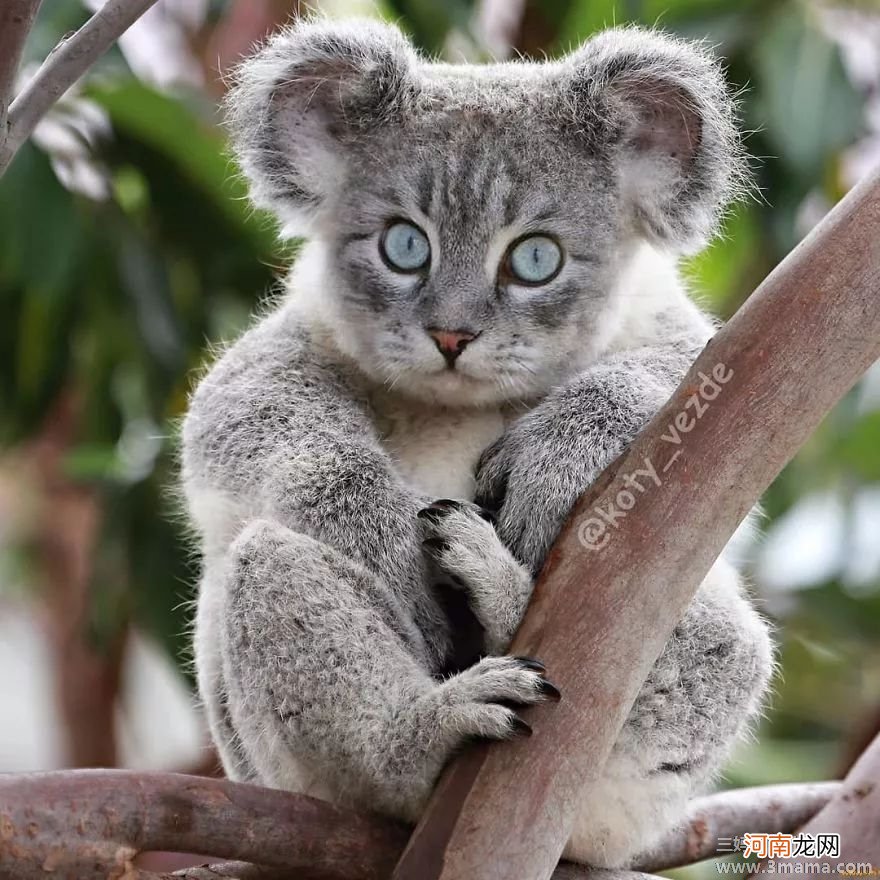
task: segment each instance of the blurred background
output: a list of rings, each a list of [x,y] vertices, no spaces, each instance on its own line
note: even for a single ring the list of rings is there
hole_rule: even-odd
[[[226,153],[217,109],[228,69],[272,28],[303,10],[289,0],[160,0],[77,90],[50,112],[0,183],[0,772],[103,765],[213,773],[217,766],[192,689],[187,630],[197,569],[174,498],[176,428],[193,381],[214,343],[233,337],[296,254],[276,243],[270,220],[250,210]],[[742,112],[760,195],[731,214],[723,237],[686,267],[695,292],[721,317],[729,316],[768,272],[880,156],[880,5],[876,2],[819,3],[796,0],[326,0],[308,6],[331,15],[364,14],[396,19],[425,51],[453,60],[553,56],[608,25],[634,21],[709,41],[727,60],[731,82],[743,91]],[[836,777],[880,727],[880,370],[874,368],[829,417],[766,495],[765,535],[743,549],[758,601],[777,626],[781,665],[772,705],[757,736],[731,762],[726,785]],[[26,78],[63,33],[81,25],[90,8],[73,0],[45,0],[26,52]]]

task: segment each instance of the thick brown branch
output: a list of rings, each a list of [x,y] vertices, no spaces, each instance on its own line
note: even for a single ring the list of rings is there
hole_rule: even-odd
[[[462,755],[443,778],[394,875],[395,880],[546,880],[569,838],[577,810],[601,771],[643,681],[704,576],[744,516],[825,415],[880,354],[880,179],[876,174],[850,193],[771,275],[723,330],[710,342],[672,398],[624,455],[609,467],[579,503],[551,553],[510,653],[542,657],[566,698],[526,713],[536,735],[529,740],[474,747]],[[624,478],[648,469],[662,476],[631,504],[623,505]],[[624,511],[614,529],[595,511]]]
[[[106,0],[103,6],[76,32],[58,44],[43,63],[34,77],[13,101],[9,109],[8,130],[5,142],[0,143],[0,175],[5,170],[16,153],[48,110],[116,41],[121,34],[154,4],[157,0]]]
[[[6,0],[0,7],[0,150],[1,152],[7,135],[8,112],[25,42],[40,5],[40,0]]]
[[[407,829],[391,820],[353,813],[305,796],[216,780],[172,774],[141,774],[122,771],[68,771],[55,773],[0,777],[0,875],[26,880],[44,877],[47,865],[82,880],[123,873],[137,853],[154,850],[203,853],[207,857],[244,860],[257,864],[225,863],[178,872],[187,880],[314,880],[371,880],[388,877],[407,840]],[[715,855],[713,835],[728,837],[748,831],[790,831],[826,803],[836,789],[835,782],[806,785],[774,786],[715,794],[695,802],[689,822],[669,837],[638,869],[651,871]],[[553,879],[588,877],[584,868],[564,863],[558,867]]]
[[[140,872],[124,880],[302,880],[302,875],[293,875],[289,872],[277,869],[265,869],[241,863],[225,863],[220,865],[213,865],[181,870],[172,875]],[[627,870],[611,871],[589,869],[569,863],[564,863],[555,870],[550,880],[659,880],[656,875]]]
[[[386,880],[407,838],[406,828],[390,821],[354,813],[308,797],[224,781],[169,774],[137,774],[121,771],[69,771],[65,772],[0,777],[0,875],[26,880],[45,877],[49,867],[81,880],[123,876],[135,854],[144,851],[202,852],[215,858],[246,860],[285,869],[298,880]]]

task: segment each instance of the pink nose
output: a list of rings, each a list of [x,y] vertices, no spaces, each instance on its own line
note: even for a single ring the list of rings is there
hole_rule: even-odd
[[[450,366],[469,344],[478,335],[464,330],[449,331],[435,328],[428,328],[427,332],[433,339],[438,349],[447,361]]]

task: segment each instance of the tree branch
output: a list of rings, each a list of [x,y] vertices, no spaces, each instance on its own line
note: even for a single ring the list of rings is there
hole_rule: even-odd
[[[880,736],[877,736],[852,768],[837,791],[824,807],[799,829],[803,834],[840,834],[841,849],[839,855],[816,858],[797,857],[790,860],[792,874],[822,873],[821,865],[829,865],[828,873],[839,874],[837,866],[840,862],[869,862],[876,869],[880,864]],[[761,873],[767,873],[767,864],[763,863]]]
[[[33,23],[40,5],[40,0],[5,0],[0,9],[0,154],[2,152],[8,129],[8,112],[25,42]]]
[[[627,451],[603,473],[578,504],[551,553],[510,653],[541,657],[564,696],[562,702],[527,710],[534,738],[469,748],[445,773],[393,877],[397,880],[546,880],[570,836],[577,811],[597,779],[644,680],[702,580],[744,516],[825,415],[880,354],[880,174],[876,174],[853,190],[767,279],[727,325],[708,344],[674,395]],[[663,476],[645,485],[633,507],[625,479],[649,469]],[[598,510],[623,512],[613,528],[597,514]]]
[[[300,880],[293,877],[288,869],[270,868],[239,862],[227,862],[220,864],[208,865],[176,871],[173,875],[162,876],[162,880],[207,880]]]
[[[293,880],[386,880],[404,848],[409,831],[401,824],[378,816],[360,815],[302,795],[219,780],[173,774],[145,774],[122,771],[65,771],[52,773],[0,777],[0,875],[32,880],[45,877],[46,866],[81,880],[92,880],[128,870],[135,855],[149,851],[196,852],[215,859],[245,860],[187,869],[173,876],[187,880]],[[744,831],[791,831],[827,803],[840,784],[818,783],[806,785],[770,786],[715,794],[694,802],[688,820],[637,866],[639,871],[654,871],[714,856],[718,837],[731,837]],[[593,877],[586,868],[564,863],[558,867],[553,879]]]
[[[43,63],[32,80],[25,86],[9,107],[7,136],[0,146],[0,176],[4,172],[17,152],[49,109],[116,41],[121,34],[154,4],[157,0],[107,0],[81,28],[58,44]]]
[[[130,870],[133,857],[143,851],[195,852],[222,859],[238,859],[284,869],[300,880],[386,880],[408,836],[404,826],[378,817],[357,814],[305,796],[224,781],[170,774],[144,774],[103,770],[0,776],[0,874],[26,880],[44,878],[48,868],[62,871],[58,876],[74,876],[79,880],[99,880]]]
[[[655,872],[688,865],[719,855],[719,839],[739,837],[748,832],[767,833],[789,833],[798,828],[819,812],[842,787],[837,781],[807,784],[783,784],[733,790],[697,799],[691,803],[685,821],[649,852],[638,859],[634,867],[638,870]]]
[[[140,871],[124,880],[302,880],[303,875],[293,875],[288,871],[277,869],[266,869],[243,863],[226,863],[217,865],[209,865],[177,871],[173,874],[157,874]],[[661,880],[656,875],[627,870],[611,871],[585,868],[571,863],[562,863],[553,873],[551,880]]]

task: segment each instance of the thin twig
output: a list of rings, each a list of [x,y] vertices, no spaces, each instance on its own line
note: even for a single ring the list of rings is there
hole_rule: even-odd
[[[151,851],[198,852],[217,859],[246,860],[187,869],[174,876],[188,880],[292,880],[385,880],[404,847],[409,830],[392,820],[348,811],[306,796],[219,780],[173,774],[148,774],[119,771],[66,771],[54,773],[0,776],[0,877],[13,876],[20,880],[43,878],[46,864],[52,865],[60,875],[89,880],[106,877],[111,869],[126,871],[137,853]],[[745,832],[790,832],[829,800],[840,784],[820,783],[807,785],[769,786],[715,794],[694,802],[688,820],[637,866],[639,871],[654,871],[716,855],[717,839]],[[586,868],[562,863],[553,878],[587,878]]]
[[[60,42],[52,51],[32,79],[12,102],[9,110],[7,138],[0,148],[0,175],[6,169],[16,153],[48,110],[116,41],[121,34],[153,5],[157,0],[108,0],[80,29]]]
[[[0,152],[7,137],[8,117],[9,106],[11,102],[24,45],[40,5],[40,0],[6,0],[0,6]]]

